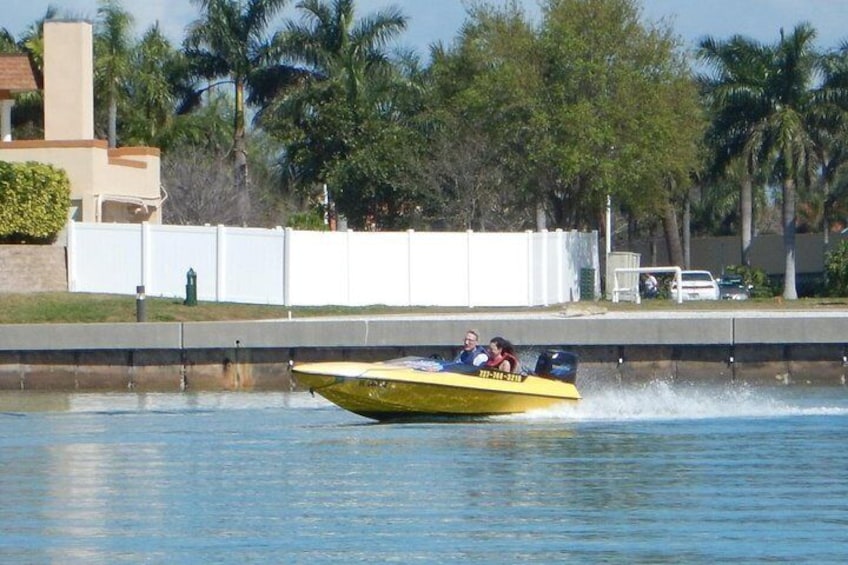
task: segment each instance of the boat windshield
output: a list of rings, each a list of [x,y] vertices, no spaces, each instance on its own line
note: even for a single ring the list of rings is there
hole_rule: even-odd
[[[464,363],[444,362],[442,366],[442,370],[446,372],[469,374],[475,373],[479,371],[480,367]]]
[[[385,364],[398,365],[413,369],[430,372],[446,372],[468,374],[476,373],[480,368],[472,365],[446,360],[433,358],[419,357],[405,357],[386,361]]]

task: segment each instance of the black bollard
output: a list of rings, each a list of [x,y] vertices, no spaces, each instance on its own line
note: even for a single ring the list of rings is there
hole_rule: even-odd
[[[145,293],[145,289],[144,285],[138,285],[136,288],[137,296],[136,294],[137,317],[137,322],[146,322],[146,308]]]

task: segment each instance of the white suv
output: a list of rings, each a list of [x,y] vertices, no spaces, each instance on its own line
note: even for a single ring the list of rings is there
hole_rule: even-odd
[[[682,286],[682,300],[718,300],[720,296],[720,292],[718,284],[709,271],[690,270],[681,272]],[[671,298],[676,301],[678,297],[678,291],[675,280],[672,280],[670,290]]]

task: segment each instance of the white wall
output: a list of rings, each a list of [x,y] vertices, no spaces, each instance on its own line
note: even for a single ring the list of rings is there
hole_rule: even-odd
[[[491,233],[461,232],[320,232],[273,229],[71,222],[68,231],[68,271],[70,292],[133,294],[142,283],[148,296],[185,297],[186,273],[191,267],[197,274],[197,300],[300,306],[381,304],[393,306],[537,306],[579,300],[579,269],[595,268],[597,287],[599,266],[597,233],[557,232]]]

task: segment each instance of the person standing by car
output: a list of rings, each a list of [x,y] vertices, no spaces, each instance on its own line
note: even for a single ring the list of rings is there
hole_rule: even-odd
[[[453,362],[477,366],[485,364],[488,360],[488,355],[485,348],[479,344],[479,335],[476,330],[470,329],[466,332],[463,344],[463,348]]]
[[[658,286],[658,282],[655,276],[651,273],[645,273],[643,280],[643,298],[657,298],[659,290]]]

